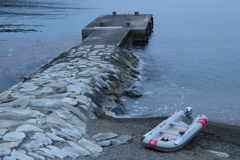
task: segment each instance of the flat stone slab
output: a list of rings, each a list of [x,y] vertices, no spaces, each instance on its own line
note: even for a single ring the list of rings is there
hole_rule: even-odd
[[[111,139],[117,137],[118,135],[114,133],[110,132],[108,133],[98,133],[98,134],[93,136],[93,139],[98,141],[103,140]]]
[[[18,142],[22,142],[25,137],[26,137],[25,133],[21,132],[11,132],[9,133],[8,133],[3,136],[3,140],[7,141]]]
[[[84,139],[79,140],[78,143],[82,146],[84,146],[84,148],[88,149],[90,152],[94,154],[94,153],[98,153],[103,151],[102,147],[97,146],[99,145],[94,144],[91,142],[83,138]]]
[[[121,136],[110,140],[112,145],[120,145],[132,142],[133,141],[133,137],[127,135],[123,135]]]

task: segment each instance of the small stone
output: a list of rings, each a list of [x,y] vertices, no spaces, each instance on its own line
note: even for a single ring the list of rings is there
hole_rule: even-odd
[[[8,133],[3,136],[3,140],[8,141],[17,142],[19,142],[17,141],[22,142],[26,136],[25,133],[21,132],[12,132]]]
[[[125,115],[127,111],[123,106],[119,105],[118,105],[114,108],[110,110],[115,113],[117,115]]]
[[[123,135],[117,138],[113,139],[110,140],[112,145],[120,145],[128,143],[132,141],[134,139],[130,136],[126,135]]]
[[[95,144],[94,144],[91,142],[83,138],[77,142],[82,146],[84,146],[84,148],[88,149],[90,152],[94,154],[95,153],[103,152],[101,151],[103,150],[102,147],[100,147]]]
[[[26,154],[19,151],[17,151],[14,149],[11,154],[11,157],[22,160],[33,160],[35,159],[31,157],[26,155]]]
[[[17,127],[16,131],[18,132],[22,132],[35,131],[43,132],[43,130],[35,126],[29,125],[30,124],[25,124],[23,125],[22,125],[18,127]]]
[[[36,159],[44,160],[46,159],[42,156],[32,152],[28,152],[28,154]]]
[[[74,149],[79,153],[84,156],[90,155],[90,152],[77,144],[71,141],[67,141],[70,146],[74,148],[72,149]]]
[[[134,98],[138,98],[142,96],[142,95],[139,91],[135,90],[126,90],[128,91],[124,91],[123,94],[125,96],[126,96]]]
[[[30,152],[40,150],[38,149],[44,145],[40,142],[38,141],[32,141],[26,144],[24,144],[22,145],[22,149],[24,149],[26,151]]]
[[[78,158],[80,155],[80,154],[71,147],[69,146],[67,146],[63,148],[62,147],[61,152],[65,152],[64,153],[68,154],[68,156],[74,159]]]
[[[115,113],[110,111],[106,111],[105,114],[112,117],[115,116],[117,115]]]
[[[59,137],[52,133],[48,132],[45,134],[53,140],[53,141],[60,142],[65,142],[65,140],[63,138]]]
[[[11,150],[8,148],[0,148],[0,157],[7,156],[11,154]]]
[[[40,142],[44,145],[47,145],[52,144],[52,140],[43,133],[39,132],[36,132],[31,139],[35,139],[35,140]]]
[[[111,139],[117,137],[118,135],[114,133],[110,132],[106,133],[99,133],[93,136],[93,139],[98,141],[103,140]]]
[[[104,141],[100,141],[96,144],[101,147],[106,147],[111,145],[111,141],[109,140],[102,140]]]
[[[67,91],[67,87],[63,86],[65,87],[60,87],[52,89],[54,90],[54,92],[59,93],[66,93]]]
[[[0,136],[6,135],[4,134],[9,130],[7,129],[0,129]]]
[[[17,148],[21,142],[9,142],[7,143],[0,143],[0,148],[9,148],[7,149]]]
[[[75,130],[63,128],[62,127],[61,132],[62,132],[72,137],[78,138],[78,139],[82,137],[81,133],[80,133]]]
[[[217,151],[207,150],[209,152],[215,154],[220,157],[226,158],[230,157],[230,155],[226,153]]]

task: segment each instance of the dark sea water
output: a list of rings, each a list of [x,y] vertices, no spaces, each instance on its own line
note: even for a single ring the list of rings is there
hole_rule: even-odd
[[[191,106],[195,116],[199,114],[205,114],[213,121],[239,125],[240,119],[240,6],[240,1],[236,0],[188,0],[176,1],[155,0],[149,1],[141,0],[137,1],[131,0],[124,0],[120,1],[112,0],[73,0],[69,1],[65,0],[47,0],[43,1],[35,0],[21,0],[17,1],[4,0],[0,0],[0,92],[9,88],[14,84],[21,81],[23,76],[35,70],[48,62],[62,52],[66,51],[72,47],[81,43],[81,29],[101,14],[111,14],[112,11],[123,14],[133,13],[138,10],[141,13],[153,14],[154,20],[154,32],[149,40],[149,44],[144,47],[133,47],[129,50],[139,56],[140,60],[141,80],[136,83],[137,89],[144,93],[144,96],[138,99],[134,99],[122,98],[130,114],[124,117],[144,117],[167,116],[176,110]]]

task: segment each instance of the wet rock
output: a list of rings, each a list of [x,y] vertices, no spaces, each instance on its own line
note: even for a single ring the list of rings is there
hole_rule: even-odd
[[[123,91],[123,95],[126,96],[134,98],[138,98],[142,96],[142,95],[139,91],[135,90],[126,90],[128,91]]]
[[[22,132],[12,132],[8,133],[3,136],[3,140],[8,141],[17,142],[21,142],[25,139],[26,135]]]
[[[128,143],[133,141],[133,138],[130,136],[127,135],[123,135],[121,136],[110,140],[112,145],[120,145]]]
[[[79,145],[71,141],[67,141],[70,146],[74,148],[72,149],[74,149],[79,153],[84,156],[90,155],[90,152]]]
[[[71,147],[69,146],[67,146],[63,148],[62,147],[61,152],[62,152],[66,153],[68,156],[74,159],[78,158],[80,155],[80,154]]]
[[[95,144],[94,144],[91,142],[83,138],[84,139],[79,140],[78,142],[81,146],[85,146],[83,147],[87,149],[92,153],[94,153],[92,154],[102,152],[103,148],[102,150],[102,147],[100,147]]]
[[[110,111],[114,112],[116,115],[125,115],[127,112],[127,110],[123,107],[120,105],[118,105]]]
[[[0,148],[0,157],[7,156],[11,154],[11,150],[8,148]]]
[[[118,135],[114,133],[110,132],[108,133],[99,133],[95,135],[92,137],[93,139],[98,141],[103,140],[111,139],[117,137]]]
[[[23,125],[22,125],[18,127],[17,127],[16,131],[19,132],[25,132],[34,131],[43,132],[43,130],[35,126],[29,125],[30,124],[25,124]]]

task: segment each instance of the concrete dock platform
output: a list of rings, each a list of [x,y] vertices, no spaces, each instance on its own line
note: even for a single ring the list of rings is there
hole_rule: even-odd
[[[82,30],[82,37],[83,41],[82,44],[85,45],[114,45],[118,46],[122,48],[128,48],[133,42],[137,44],[145,44],[148,40],[153,28],[153,18],[151,14],[140,14],[136,11],[135,14],[117,14],[114,11],[112,15],[102,15],[97,18],[89,24],[83,29]]]

